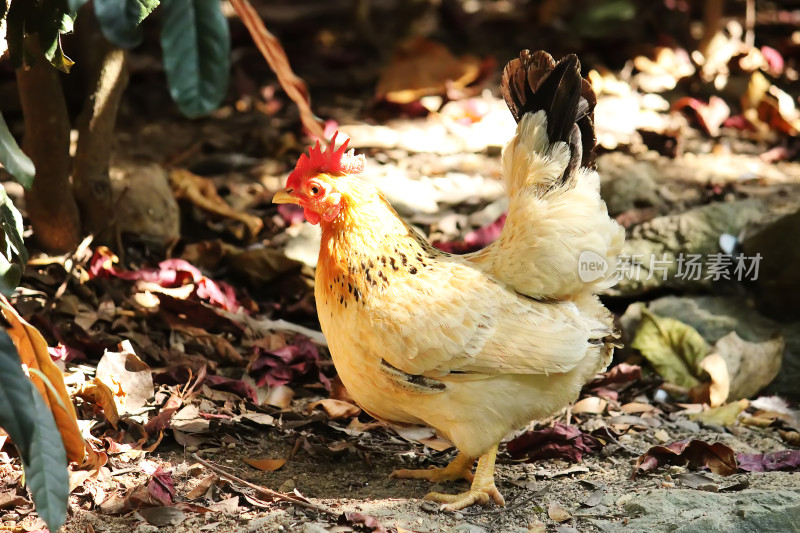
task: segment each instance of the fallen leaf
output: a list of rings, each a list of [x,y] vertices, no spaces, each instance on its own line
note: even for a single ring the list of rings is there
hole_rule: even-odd
[[[548,507],[548,517],[552,520],[560,523],[571,519],[572,517],[570,513],[564,508],[559,504],[555,502],[551,502]]]
[[[249,465],[259,470],[264,471],[270,472],[275,471],[279,469],[286,463],[287,459],[260,459],[244,458],[243,461]]]
[[[324,399],[312,403],[308,406],[308,410],[311,411],[320,405],[331,419],[343,419],[355,417],[361,413],[361,409],[357,406],[348,402],[332,399]]]
[[[130,341],[125,340],[118,347],[119,352],[112,352],[106,351],[97,365],[96,378],[105,384],[114,394],[114,399],[119,415],[122,416],[138,412],[154,394],[154,386],[151,369],[137,356]]]
[[[263,222],[260,218],[234,210],[218,193],[215,185],[210,179],[198,176],[184,169],[175,169],[170,174],[170,180],[176,199],[184,199],[189,201],[199,208],[214,214],[242,222],[248,228],[251,238],[255,238],[263,227]]]
[[[204,476],[200,481],[186,496],[186,500],[195,500],[204,497],[208,492],[209,488],[216,484],[219,478],[216,474],[210,473]]]
[[[720,489],[719,485],[715,483],[713,478],[702,474],[694,473],[684,473],[678,474],[675,478],[679,481],[681,485],[694,489],[712,492],[718,492]]]
[[[693,327],[674,319],[655,315],[645,308],[642,309],[642,321],[630,346],[640,352],[666,381],[684,387],[691,388],[700,384],[698,377],[702,371],[700,364],[709,352],[709,348],[702,336]]]
[[[276,387],[271,387],[267,396],[263,403],[269,405],[283,409],[289,407],[295,394],[291,388],[285,385],[280,385]]]
[[[749,472],[793,471],[800,471],[800,450],[782,450],[773,452],[760,454],[737,454],[740,469]]]
[[[724,358],[718,353],[712,352],[700,362],[700,366],[711,378],[711,382],[709,388],[709,406],[714,407],[722,405],[727,401],[730,393],[730,374]]]
[[[74,394],[101,407],[109,423],[116,429],[119,418],[114,394],[110,388],[99,378],[95,377],[92,381],[83,383],[75,392]]]
[[[651,471],[665,465],[676,465],[680,466],[687,465],[692,468],[707,467],[714,473],[725,476],[732,475],[738,471],[738,466],[735,454],[731,448],[719,442],[711,444],[698,440],[684,440],[665,446],[653,446],[644,454],[637,459],[632,478],[639,473]]]
[[[572,414],[579,414],[586,413],[591,414],[602,414],[605,410],[608,403],[606,400],[593,396],[582,399],[572,406]]]
[[[785,347],[784,337],[777,336],[762,342],[751,342],[741,339],[736,332],[730,332],[716,342],[712,350],[712,354],[718,354],[725,362],[730,381],[728,398],[732,399],[751,398],[773,381],[780,371]]]
[[[593,436],[580,431],[577,427],[556,423],[553,427],[535,431],[529,431],[510,441],[507,446],[508,451],[512,458],[529,462],[545,459],[559,458],[575,462],[579,462],[584,454],[591,454],[602,448],[601,442]]]
[[[376,98],[397,104],[409,104],[429,95],[445,95],[451,87],[456,90],[464,88],[478,78],[481,70],[479,60],[469,55],[456,59],[444,45],[422,37],[413,37],[398,46],[392,58],[381,74],[376,87]]]
[[[723,426],[731,426],[735,424],[739,414],[749,406],[749,400],[743,399],[736,402],[732,402],[728,404],[709,409],[698,414],[690,415],[691,419],[700,421],[706,424],[715,424]]]

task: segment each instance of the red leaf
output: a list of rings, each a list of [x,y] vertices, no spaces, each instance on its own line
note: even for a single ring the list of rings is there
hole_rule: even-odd
[[[739,462],[739,468],[744,471],[753,472],[792,471],[800,471],[800,450],[787,450],[789,449],[761,454],[737,454],[737,458]]]
[[[725,476],[734,474],[739,470],[735,454],[731,448],[719,442],[711,444],[698,440],[683,440],[666,446],[653,446],[644,454],[638,458],[632,477],[640,473],[654,470],[665,465],[687,465],[691,468],[707,467],[711,472]]]
[[[536,431],[530,431],[510,441],[507,446],[509,454],[515,459],[523,459],[529,463],[537,460],[558,458],[568,460],[572,462],[579,462],[584,454],[591,454],[602,448],[601,442],[591,435],[581,432],[577,427],[556,423],[554,427]]]

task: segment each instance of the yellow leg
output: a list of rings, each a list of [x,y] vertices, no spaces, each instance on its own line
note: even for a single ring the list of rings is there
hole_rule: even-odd
[[[410,479],[425,479],[436,482],[443,481],[453,481],[461,479],[465,479],[470,483],[473,479],[473,475],[471,469],[475,459],[467,456],[460,451],[456,458],[444,468],[431,467],[424,470],[415,470],[401,469],[393,471],[389,476],[393,478]]]
[[[449,511],[457,511],[475,504],[487,505],[491,499],[499,506],[505,506],[504,499],[497,489],[494,482],[494,469],[497,450],[497,446],[493,446],[484,456],[480,456],[473,481],[469,491],[455,495],[451,495],[433,492],[426,495],[424,499],[443,503],[440,510]]]

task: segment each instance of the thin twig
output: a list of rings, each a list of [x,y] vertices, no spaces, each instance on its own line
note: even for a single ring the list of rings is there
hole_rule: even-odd
[[[258,492],[276,499],[332,516],[337,516],[339,514],[327,508],[304,500],[297,496],[272,490],[266,487],[254,484],[227,472],[220,467],[200,457],[196,454],[193,454],[193,458],[217,475],[228,480],[228,481],[242,485]]]

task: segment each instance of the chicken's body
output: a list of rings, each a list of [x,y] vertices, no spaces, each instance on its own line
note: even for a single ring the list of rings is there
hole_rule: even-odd
[[[609,364],[615,339],[611,316],[593,293],[608,283],[611,272],[588,283],[580,280],[578,262],[582,252],[589,252],[613,265],[624,238],[624,230],[609,218],[599,194],[599,179],[595,171],[583,167],[582,138],[586,131],[576,98],[559,103],[560,91],[586,91],[577,70],[577,61],[554,69],[566,81],[550,90],[540,76],[554,71],[552,59],[537,52],[507,66],[504,87],[510,107],[520,121],[516,134],[504,151],[504,171],[510,197],[508,221],[498,241],[478,253],[457,257],[437,250],[400,219],[376,188],[350,175],[334,176],[334,189],[341,197],[334,210],[326,205],[315,290],[319,319],[339,375],[354,400],[374,417],[393,422],[431,425],[449,438],[462,453],[463,464],[482,456],[471,491],[450,505],[451,510],[492,498],[503,501],[493,484],[494,454],[500,439],[534,419],[547,416],[574,400],[583,384]],[[545,105],[534,101],[535,88],[525,99],[524,84],[536,85],[555,94],[544,94]],[[439,494],[439,501],[454,501]]]

